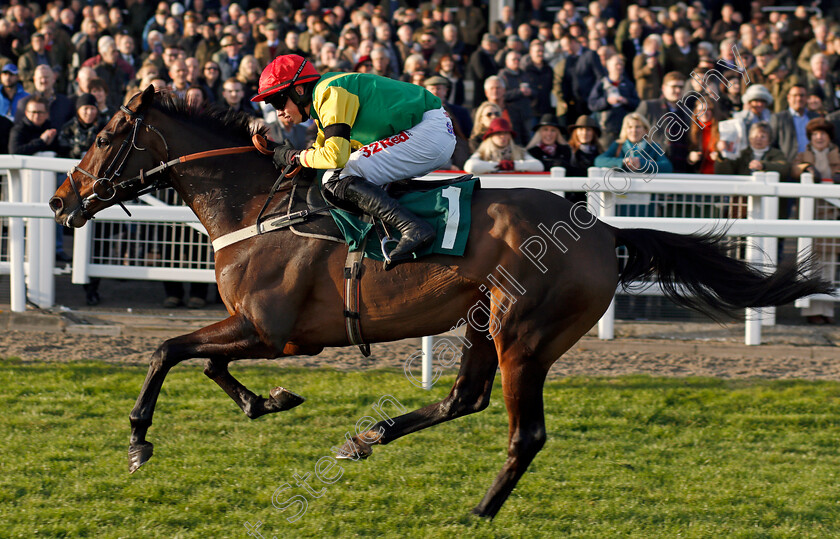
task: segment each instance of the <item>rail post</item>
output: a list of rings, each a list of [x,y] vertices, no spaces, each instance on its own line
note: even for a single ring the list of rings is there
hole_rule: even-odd
[[[758,308],[747,308],[745,315],[745,344],[749,346],[760,345],[761,341],[762,309]],[[751,264],[757,264],[761,262],[761,247],[756,243],[762,240],[756,237],[746,237],[746,261]],[[762,197],[754,195],[749,195],[748,199],[747,220],[762,219]],[[754,172],[751,177],[752,182],[764,182],[763,173],[758,172]]]
[[[10,307],[12,312],[24,312],[26,308],[25,241],[25,227],[23,218],[17,217],[10,217],[9,225],[10,295]],[[9,169],[9,202],[18,203],[23,202],[23,187],[20,169]]]
[[[799,197],[799,221],[810,221],[814,219],[814,214],[815,202],[813,197]],[[811,255],[813,247],[813,237],[799,237],[797,240],[797,248],[799,260],[801,262]],[[810,185],[814,183],[813,173],[808,172],[801,174],[800,183],[804,185]],[[809,297],[796,299],[794,305],[799,308],[809,308],[811,301]]]
[[[589,212],[603,219],[615,215],[615,194],[609,191],[605,183],[606,172],[610,169],[596,168],[588,168],[588,184],[591,190],[587,191],[587,205]],[[602,340],[611,340],[615,338],[615,294],[608,308],[598,322],[598,337]]]

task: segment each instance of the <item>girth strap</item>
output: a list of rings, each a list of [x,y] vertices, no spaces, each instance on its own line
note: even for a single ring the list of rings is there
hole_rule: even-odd
[[[358,346],[364,357],[370,357],[370,345],[364,341],[360,321],[360,283],[366,238],[356,251],[348,250],[344,271],[345,288],[344,293],[344,311],[346,335],[351,344]]]

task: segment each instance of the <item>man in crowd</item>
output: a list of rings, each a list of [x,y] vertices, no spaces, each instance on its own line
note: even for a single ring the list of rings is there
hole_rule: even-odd
[[[668,122],[673,125],[672,132],[681,133],[678,137],[665,136],[668,125],[659,126],[651,137],[653,142],[665,151],[665,155],[672,164],[675,172],[688,172],[689,168],[686,161],[688,155],[689,127],[693,121],[677,104],[682,95],[686,80],[685,76],[678,72],[670,72],[665,75],[661,89],[662,98],[643,100],[635,111],[644,117],[652,126],[656,126],[660,119],[670,113],[675,114],[674,122]],[[683,129],[677,124],[677,120],[683,125]]]
[[[12,63],[7,63],[0,71],[0,105],[0,115],[13,122],[16,110],[21,101],[30,94],[23,89],[23,85],[19,80],[18,69],[16,65]],[[5,146],[1,149],[5,150]]]
[[[554,74],[553,92],[557,99],[557,116],[565,120],[566,125],[572,125],[579,116],[590,114],[587,102],[589,95],[597,81],[607,74],[597,54],[592,50],[582,46],[580,42],[568,33],[561,37],[561,47],[566,55],[555,65]]]
[[[238,79],[231,77],[224,81],[223,85],[222,94],[223,101],[222,105],[233,111],[239,112],[243,112],[251,116],[255,117],[259,116],[258,112],[252,107],[250,102],[244,101],[244,91],[242,83]]]
[[[44,64],[36,68],[33,79],[34,83],[34,91],[30,94],[42,98],[47,106],[48,118],[52,126],[61,126],[75,115],[75,109],[74,102],[65,95],[56,91],[55,86],[56,78],[52,69]],[[30,97],[19,102],[16,114],[16,122],[24,116],[25,107]]]
[[[788,161],[792,163],[797,153],[804,151],[809,141],[806,131],[807,122],[815,116],[806,106],[807,90],[804,85],[797,84],[791,87],[787,95],[787,109],[772,115],[770,124],[772,132],[771,144],[782,151]]]
[[[500,44],[498,38],[493,35],[488,33],[482,38],[480,46],[471,56],[467,66],[466,79],[473,81],[474,89],[473,102],[475,106],[487,99],[484,90],[484,83],[487,78],[498,73],[499,67],[494,58],[495,55],[499,48]]]

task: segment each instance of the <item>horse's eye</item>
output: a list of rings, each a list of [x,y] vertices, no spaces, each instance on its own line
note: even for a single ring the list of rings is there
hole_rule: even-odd
[[[96,143],[96,144],[98,148],[102,148],[107,146],[111,143],[110,142],[107,138],[103,137],[98,137]]]

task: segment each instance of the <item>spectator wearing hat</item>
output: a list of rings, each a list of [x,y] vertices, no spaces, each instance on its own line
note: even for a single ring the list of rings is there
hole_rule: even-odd
[[[487,78],[498,73],[499,67],[494,58],[500,44],[498,38],[488,33],[482,39],[479,48],[471,55],[467,66],[466,79],[473,81],[474,91],[472,98],[472,103],[477,104],[481,103],[487,99],[484,90],[484,83]]]
[[[364,73],[372,73],[373,69],[373,66],[371,58],[369,55],[360,56],[353,68],[353,72]]]
[[[260,42],[255,46],[254,55],[260,63],[262,69],[266,66],[275,58],[280,54],[281,48],[281,42],[279,38],[280,34],[280,27],[278,23],[272,21],[260,26],[262,32],[266,39]]]
[[[510,123],[502,117],[492,120],[477,150],[464,164],[464,170],[469,173],[480,174],[499,172],[522,172],[526,171],[539,172],[544,170],[542,163],[531,155],[523,148],[513,142],[513,133]]]
[[[765,84],[767,78],[764,74],[764,70],[769,62],[773,59],[773,48],[768,44],[761,44],[754,48],[752,52],[755,58],[755,65],[747,69],[747,75],[749,78],[751,84]]]
[[[19,79],[18,70],[17,66],[12,63],[7,63],[0,71],[0,105],[0,114],[9,120],[13,121],[19,104],[23,99],[29,95],[24,89],[22,84]],[[3,146],[4,150],[7,147]]]
[[[450,161],[454,169],[461,170],[471,153],[469,142],[469,134],[472,129],[472,121],[466,108],[451,103],[447,99],[450,94],[451,83],[446,77],[435,75],[424,80],[424,86],[427,90],[440,99],[444,109],[449,116],[452,123],[456,139],[456,146]]]
[[[220,41],[221,50],[213,54],[212,58],[218,65],[221,71],[220,75],[222,80],[226,80],[236,75],[242,58],[241,50],[242,45],[234,34],[226,34]]]
[[[599,141],[602,132],[596,121],[589,116],[581,115],[573,125],[568,128],[568,155],[566,163],[562,165],[566,168],[566,177],[587,177],[589,167],[595,166],[595,159],[604,151]],[[586,199],[582,193],[578,196],[571,196],[567,192],[567,198],[577,201]]]
[[[786,105],[786,97],[791,87],[795,84],[801,84],[799,77],[796,75],[792,75],[786,64],[778,58],[774,58],[768,64],[763,72],[767,78],[766,86],[772,95],[774,100],[774,105],[773,112],[778,113],[785,109]]]
[[[635,87],[631,81],[625,77],[625,58],[620,55],[614,55],[607,62],[607,74],[593,87],[588,100],[588,105],[597,118],[602,130],[602,144],[605,145],[617,138],[621,127],[624,116],[634,111],[640,103]]]
[[[662,173],[669,173],[673,171],[672,165],[668,159],[652,149],[644,137],[650,129],[650,124],[646,118],[637,112],[628,114],[624,118],[618,140],[611,143],[605,152],[598,156],[595,160],[595,166],[613,168],[629,172]]]
[[[806,129],[809,141],[804,151],[797,154],[794,160],[791,173],[794,180],[799,182],[802,172],[813,173],[815,183],[840,183],[840,150],[835,143],[835,132],[833,124],[822,118],[814,118],[808,122]],[[830,301],[812,300],[808,308],[803,308],[801,314],[812,324],[834,324],[834,303]],[[814,240],[813,251],[821,267],[822,277],[829,280],[833,278],[831,268],[834,241]],[[835,220],[840,218],[836,207],[822,199],[817,199],[815,206],[815,220]]]
[[[553,113],[548,113],[541,116],[540,120],[534,128],[534,135],[525,148],[529,154],[540,161],[547,172],[553,167],[564,167],[568,160],[568,151],[564,152],[564,141],[561,132],[561,128],[556,118]]]
[[[774,99],[770,93],[763,85],[757,84],[748,86],[747,90],[741,98],[743,109],[739,112],[733,114],[733,119],[740,120],[739,138],[741,142],[731,149],[731,151],[739,152],[747,146],[747,135],[752,125],[760,122],[769,123],[772,116],[771,109]]]
[[[790,88],[787,97],[788,108],[772,116],[770,121],[771,133],[771,143],[774,148],[780,149],[788,162],[792,162],[797,154],[805,150],[808,143],[808,137],[806,129],[808,123],[814,116],[807,108],[807,90],[804,85],[796,84]]]
[[[96,140],[96,136],[104,126],[107,120],[99,114],[96,97],[88,93],[84,93],[75,100],[76,114],[73,119],[64,124],[58,133],[58,144],[62,156],[78,160],[82,158]],[[99,288],[100,278],[93,277],[88,284],[83,285],[88,305],[96,305],[100,303]],[[112,236],[115,224],[109,223],[103,223],[95,222],[96,236],[101,237]],[[94,256],[102,256],[104,248],[109,250],[112,246],[111,242],[96,242]]]

